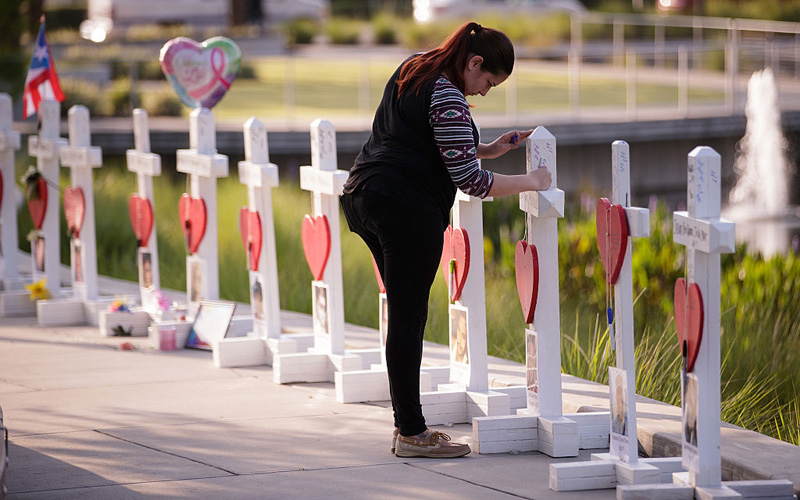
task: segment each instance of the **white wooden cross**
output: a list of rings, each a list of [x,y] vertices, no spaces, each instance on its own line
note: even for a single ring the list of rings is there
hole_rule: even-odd
[[[79,239],[82,249],[78,256],[71,250],[73,274],[76,268],[82,268],[83,276],[83,281],[73,281],[73,292],[76,298],[86,300],[93,300],[97,298],[97,262],[93,178],[92,169],[102,166],[102,148],[91,146],[91,136],[89,120],[89,111],[85,106],[75,105],[68,111],[69,129],[69,145],[60,149],[61,164],[71,169],[71,187],[82,189],[83,193],[85,208],[83,223]]]
[[[492,201],[492,198],[479,199],[468,195],[458,189],[453,207],[453,229],[459,228],[466,231],[471,246],[469,269],[460,297],[455,304],[466,310],[467,322],[467,342],[468,364],[453,362],[451,356],[450,373],[450,382],[458,384],[468,391],[488,391],[488,352],[486,332],[486,311],[483,245],[483,228],[482,205],[484,201]],[[453,331],[449,334],[451,351],[457,347],[453,345]],[[450,319],[449,323],[451,331],[455,325]]]
[[[735,226],[733,222],[720,218],[721,176],[721,159],[718,153],[709,147],[701,146],[694,149],[688,156],[688,186],[687,211],[673,212],[673,235],[674,241],[687,247],[687,286],[697,282],[702,295],[703,317],[702,339],[693,372],[698,381],[697,436],[697,460],[689,468],[690,485],[697,487],[717,488],[721,485],[720,421],[720,254],[735,252]]]
[[[28,147],[29,156],[36,157],[38,169],[47,183],[48,202],[40,235],[44,238],[45,249],[44,254],[44,273],[37,271],[34,256],[33,271],[33,280],[38,281],[46,277],[46,286],[53,297],[59,297],[61,292],[60,278],[59,201],[59,150],[67,145],[67,141],[59,137],[60,129],[60,102],[53,100],[43,100],[38,110],[40,128],[38,136],[29,136]]]
[[[529,244],[537,246],[539,268],[539,291],[537,305],[531,327],[526,334],[535,333],[538,342],[536,361],[538,377],[538,406],[529,404],[528,409],[534,415],[549,417],[559,417],[563,415],[562,402],[560,339],[560,307],[558,265],[558,219],[564,216],[564,192],[557,188],[556,153],[556,139],[544,126],[538,126],[527,141],[527,172],[543,166],[549,169],[552,177],[551,186],[546,190],[520,193],[520,209],[525,212]]]
[[[20,135],[13,131],[13,108],[12,101],[9,95],[5,93],[0,93],[0,177],[2,181],[2,190],[0,194],[0,246],[2,257],[2,268],[0,268],[0,276],[4,281],[17,279],[19,275],[17,258],[18,254],[18,233],[16,199],[15,187],[16,183],[15,174],[15,151],[20,149]]]
[[[629,233],[626,243],[626,251],[617,281],[614,285],[614,318],[613,323],[616,354],[616,368],[625,370],[627,391],[627,430],[628,442],[624,449],[615,448],[613,441],[610,450],[611,454],[631,464],[635,464],[638,458],[636,416],[636,380],[634,346],[633,292],[632,287],[632,238],[649,237],[649,210],[631,206],[630,171],[630,160],[629,145],[624,141],[614,141],[612,145],[612,204],[624,207]]]
[[[127,165],[129,171],[136,173],[137,177],[137,196],[149,200],[153,213],[155,210],[153,184],[152,177],[161,175],[161,156],[151,152],[148,113],[143,109],[134,109],[133,113],[135,149],[126,150]],[[141,282],[145,279],[144,274],[140,268],[140,289],[142,306],[154,313],[157,305],[153,303],[151,292],[146,289],[151,286],[155,289],[160,288],[160,277],[156,225],[154,217],[150,236],[147,240],[147,245],[138,251],[150,254],[151,277],[148,284]],[[139,267],[143,265],[141,259],[137,259]]]
[[[195,108],[190,115],[190,149],[177,150],[177,170],[190,175],[191,197],[203,199],[206,207],[206,225],[205,234],[195,254],[187,257],[187,297],[190,303],[190,313],[196,312],[196,302],[193,306],[191,299],[193,263],[199,264],[203,272],[201,277],[200,298],[214,300],[219,298],[218,251],[217,208],[217,178],[228,176],[228,157],[216,153],[215,119],[212,112],[205,108]]]
[[[260,281],[262,291],[261,304],[254,303],[259,297],[253,297],[253,309],[260,307],[263,314],[263,319],[254,318],[254,332],[261,338],[280,338],[281,331],[277,258],[271,190],[279,185],[278,167],[270,162],[266,126],[254,117],[251,117],[244,126],[245,161],[240,161],[238,167],[240,183],[247,185],[248,197],[248,209],[260,215],[262,240],[257,272],[249,269],[251,289],[256,278]]]
[[[300,167],[300,179],[301,189],[313,192],[312,217],[323,215],[327,218],[330,232],[330,254],[320,283],[328,288],[327,296],[329,315],[329,333],[321,333],[315,329],[314,350],[318,353],[345,354],[343,287],[339,214],[339,205],[338,200],[348,176],[348,172],[337,168],[336,132],[333,124],[327,120],[317,119],[310,126],[312,165]],[[317,307],[313,307],[314,322],[317,321]]]

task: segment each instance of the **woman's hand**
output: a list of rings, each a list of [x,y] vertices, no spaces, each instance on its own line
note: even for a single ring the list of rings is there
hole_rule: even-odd
[[[533,129],[525,131],[514,130],[505,133],[489,144],[479,144],[477,148],[477,157],[480,159],[492,159],[501,156],[510,150],[519,148],[520,144],[529,136],[533,133]]]
[[[531,191],[541,191],[549,189],[552,183],[552,173],[545,167],[541,167],[528,171],[526,175],[530,181],[532,187]]]

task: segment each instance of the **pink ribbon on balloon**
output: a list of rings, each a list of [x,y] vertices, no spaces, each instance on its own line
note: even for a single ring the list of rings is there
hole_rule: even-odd
[[[232,84],[223,77],[224,63],[224,54],[221,48],[214,48],[211,53],[210,57],[211,61],[211,68],[215,78],[206,85],[202,87],[189,92],[189,94],[192,98],[197,99],[201,98],[215,87],[219,82],[227,91]],[[214,57],[218,55],[218,59]]]

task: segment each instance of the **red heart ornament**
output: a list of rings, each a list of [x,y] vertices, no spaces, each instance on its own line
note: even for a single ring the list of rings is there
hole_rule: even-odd
[[[612,205],[607,198],[600,198],[597,203],[596,212],[597,239],[602,263],[606,273],[606,280],[612,285],[617,282],[627,248],[629,232],[624,208],[620,205]]]
[[[331,242],[330,230],[326,216],[322,215],[313,218],[309,215],[306,215],[302,224],[302,241],[305,254],[309,267],[315,280],[320,281],[323,276],[330,252]]]
[[[251,211],[246,207],[242,207],[240,211],[240,230],[245,250],[248,254],[250,269],[253,271],[258,271],[260,256],[262,245],[262,227],[259,213],[256,211]]]
[[[441,260],[442,268],[450,295],[451,301],[457,301],[460,297],[468,275],[470,263],[470,248],[468,236],[466,231],[460,228],[453,229],[451,225],[444,232],[443,250]],[[450,260],[455,260],[454,271],[451,277]]]
[[[36,189],[36,198],[32,198],[30,194],[26,197],[28,207],[34,226],[37,230],[41,230],[46,213],[46,211],[48,200],[48,191],[46,182],[43,177],[40,177],[33,188]]]
[[[152,231],[154,219],[152,206],[149,199],[134,194],[130,197],[129,206],[129,214],[134,233],[137,239],[139,247],[147,247]]]
[[[203,198],[193,198],[184,192],[179,203],[179,212],[181,223],[189,252],[192,254],[196,253],[203,238],[206,230],[207,216],[206,207]]]
[[[702,339],[704,316],[703,302],[700,288],[695,282],[688,286],[688,294],[685,278],[680,278],[675,282],[674,297],[675,319],[678,337],[682,353],[684,353],[684,344],[686,344],[685,352],[686,358],[686,372],[692,372],[698,355]]]
[[[72,234],[74,238],[78,238],[83,224],[85,213],[85,200],[84,193],[81,187],[69,187],[64,190],[64,213],[67,224],[67,228]]]
[[[380,293],[386,293],[386,291],[385,286],[376,262],[374,258],[374,256],[372,256],[373,269],[376,277],[377,282],[379,287]]]
[[[539,277],[539,272],[538,253],[535,245],[529,245],[525,240],[517,242],[515,253],[515,270],[517,290],[526,324],[531,324],[533,321],[538,297]]]

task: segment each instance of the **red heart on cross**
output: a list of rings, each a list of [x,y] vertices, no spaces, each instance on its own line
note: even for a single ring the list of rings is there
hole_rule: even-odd
[[[468,275],[470,263],[470,248],[468,236],[466,231],[460,228],[453,229],[451,225],[444,232],[443,252],[441,258],[441,264],[450,295],[451,301],[457,301],[460,297]],[[451,261],[453,261],[453,268],[451,271]]]
[[[533,321],[538,297],[539,277],[539,272],[538,253],[535,245],[529,245],[525,240],[517,241],[515,253],[515,270],[517,290],[526,324],[531,324]]]
[[[597,203],[596,215],[597,240],[602,263],[604,267],[608,283],[615,284],[619,275],[627,248],[629,232],[627,220],[624,209],[621,205],[612,205],[607,198],[600,198]]]
[[[68,231],[71,232],[74,238],[78,238],[83,224],[85,213],[85,200],[84,193],[81,187],[69,187],[64,190],[64,213],[67,224]]]
[[[27,198],[27,204],[34,226],[37,230],[41,230],[45,218],[48,199],[48,191],[46,182],[44,178],[39,177],[33,189],[36,189],[36,196],[34,199],[29,192]]]
[[[686,372],[692,372],[697,358],[702,340],[704,316],[703,300],[700,288],[695,282],[688,286],[688,294],[685,278],[680,278],[675,282],[674,295],[675,319],[681,351],[686,357]]]
[[[206,207],[203,198],[193,198],[184,192],[179,203],[179,212],[181,223],[189,252],[192,254],[196,253],[203,238],[206,230],[207,216]]]
[[[154,220],[154,216],[152,206],[148,198],[141,197],[137,194],[133,194],[130,198],[129,205],[129,215],[135,236],[140,247],[147,247],[152,231]]]
[[[242,207],[240,211],[240,230],[245,250],[248,254],[249,266],[252,271],[258,271],[260,257],[262,245],[262,227],[259,213],[256,211],[251,211],[246,207]]]
[[[379,288],[380,293],[386,293],[386,291],[385,286],[376,262],[373,255],[372,258],[373,268]]]
[[[330,231],[327,219],[325,215],[320,215],[313,218],[309,215],[306,215],[302,224],[302,240],[304,252],[310,269],[315,280],[320,281],[323,276],[330,252],[331,244],[331,238]]]

